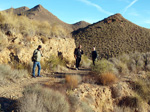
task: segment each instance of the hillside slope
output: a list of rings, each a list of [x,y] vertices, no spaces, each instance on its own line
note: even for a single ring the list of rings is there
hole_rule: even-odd
[[[150,51],[150,30],[136,25],[133,23],[127,20],[120,14],[116,14],[104,19],[94,24],[90,25],[85,28],[74,31],[72,34],[75,39],[76,43],[76,45],[82,44],[83,48],[83,49],[89,57],[93,46],[96,46],[98,52],[99,58],[107,58],[115,56],[118,56],[119,54],[133,52],[135,51],[144,52]]]

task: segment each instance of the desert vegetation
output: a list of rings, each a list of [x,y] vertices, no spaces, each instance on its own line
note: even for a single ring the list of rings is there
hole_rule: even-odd
[[[30,87],[32,86],[26,87],[26,89],[24,91],[24,97],[23,97],[19,100],[17,106],[18,104],[18,111],[21,112],[27,112],[36,111],[38,110],[40,112],[71,112],[69,111],[75,112],[79,110],[82,112],[93,112],[93,110],[89,107],[87,106],[89,105],[85,103],[87,102],[80,102],[78,98],[73,95],[69,94],[62,93],[59,91],[44,87],[41,85],[33,85],[35,86]]]
[[[16,15],[12,12],[7,12],[9,13],[2,11],[4,12],[0,12],[0,22],[1,30],[5,32],[10,30],[11,34],[16,34],[21,33],[23,36],[28,37],[32,37],[36,35],[44,36],[43,37],[42,39],[44,43],[45,38],[44,37],[48,38],[49,37],[54,36],[52,37],[62,36],[60,37],[65,36],[67,36],[68,35],[66,30],[64,30],[64,28],[60,25],[56,24],[52,24],[52,25],[46,21],[40,21],[40,22],[37,20],[32,20],[27,17],[23,15],[20,16]]]
[[[10,67],[12,66],[1,64],[0,65],[0,85],[3,86],[5,85],[6,86],[10,84],[11,82],[15,82],[16,84],[17,81],[22,79],[25,78],[29,77],[29,75],[27,71],[28,70],[21,69],[23,70],[13,69]]]
[[[20,58],[25,58],[24,55],[19,55],[23,49],[28,50],[38,45],[33,45],[35,41],[39,44],[46,45],[43,47],[50,47],[42,51],[46,52],[54,48],[48,45],[51,43],[47,40],[54,38],[59,37],[65,38],[69,36],[67,31],[61,24],[57,23],[52,24],[45,21],[40,22],[36,20],[27,18],[27,14],[31,13],[36,15],[33,9],[27,11],[26,13],[22,13],[18,16],[13,14],[13,12],[0,12],[0,53],[6,48],[9,53],[10,60],[6,62],[10,65],[0,64],[0,87],[2,87],[3,91],[10,85],[10,90],[13,83],[20,84],[25,80],[31,82],[25,85],[20,89],[23,91],[19,97],[8,96],[3,94],[6,97],[10,97],[11,100],[15,98],[15,105],[13,105],[13,110],[20,112],[92,112],[96,111],[99,112],[142,112],[149,111],[150,99],[149,90],[150,80],[150,59],[149,46],[149,37],[150,35],[149,30],[137,26],[128,21],[118,14],[105,19],[97,23],[73,32],[73,35],[76,41],[76,46],[81,42],[85,53],[82,57],[81,65],[82,69],[75,71],[73,67],[75,62],[71,66],[67,59],[63,58],[62,52],[59,52],[59,47],[54,49],[58,52],[58,56],[52,54],[47,56],[41,61],[42,71],[42,77],[31,79],[32,62],[30,63],[21,62]],[[95,66],[93,66],[90,57],[91,50],[93,46],[96,46],[99,56]],[[4,111],[4,106],[1,107],[1,97],[0,99],[0,111]],[[45,10],[40,6],[34,7],[41,10]],[[84,24],[80,26],[86,26],[87,23]],[[73,28],[78,29],[78,25]],[[6,92],[15,92],[7,90]],[[5,55],[1,58],[5,59]],[[57,42],[61,40],[58,38]],[[20,40],[17,42],[18,37]],[[65,44],[65,41],[61,42]]]

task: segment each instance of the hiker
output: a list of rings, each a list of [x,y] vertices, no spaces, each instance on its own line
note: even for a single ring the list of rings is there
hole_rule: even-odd
[[[83,53],[83,50],[81,50],[82,46],[80,44],[79,47],[75,49],[74,54],[76,61],[76,70],[79,70],[80,60],[81,62],[81,57]]]
[[[95,47],[93,47],[92,56],[93,65],[95,66],[95,61],[97,57],[97,53]]]
[[[40,44],[37,49],[34,50],[32,58],[33,63],[32,76],[32,77],[36,78],[35,73],[35,69],[37,65],[38,67],[38,72],[37,77],[41,77],[40,73],[41,67],[40,62],[42,55],[40,49],[41,51],[42,46]]]

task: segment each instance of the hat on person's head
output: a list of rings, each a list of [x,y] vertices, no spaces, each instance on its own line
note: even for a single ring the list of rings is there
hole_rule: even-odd
[[[39,44],[38,48],[42,48],[41,44],[40,46]]]

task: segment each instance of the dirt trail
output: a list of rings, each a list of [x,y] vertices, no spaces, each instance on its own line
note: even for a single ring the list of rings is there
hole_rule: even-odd
[[[0,87],[0,98],[4,98],[17,99],[21,97],[22,97],[22,93],[24,89],[26,86],[38,83],[39,84],[43,84],[47,82],[51,83],[52,84],[56,82],[58,82],[63,79],[65,75],[85,75],[89,73],[87,72],[91,71],[87,69],[75,70],[70,69],[66,72],[57,72],[50,74],[52,75],[48,74],[44,74],[44,77],[30,78],[26,78],[14,83],[12,83],[9,85],[4,87]]]

